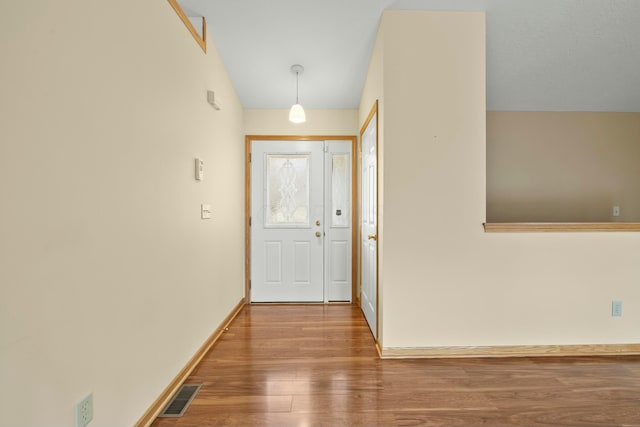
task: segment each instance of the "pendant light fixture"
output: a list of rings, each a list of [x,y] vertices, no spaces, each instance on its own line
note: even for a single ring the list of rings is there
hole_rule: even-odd
[[[296,102],[291,108],[289,114],[289,120],[293,123],[302,123],[306,122],[306,116],[303,107],[299,104],[298,95],[298,83],[299,75],[303,73],[304,69],[303,65],[296,64],[291,66],[291,71],[296,74]]]

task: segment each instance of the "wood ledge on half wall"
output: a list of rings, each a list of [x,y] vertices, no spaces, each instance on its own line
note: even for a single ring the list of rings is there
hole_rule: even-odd
[[[489,233],[510,232],[636,232],[640,231],[640,222],[613,222],[573,223],[538,222],[534,223],[483,223],[485,232]]]

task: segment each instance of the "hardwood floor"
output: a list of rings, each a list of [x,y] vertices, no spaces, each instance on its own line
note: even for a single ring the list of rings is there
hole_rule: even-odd
[[[202,384],[202,388],[182,418],[158,418],[153,427],[176,426],[525,426],[640,426],[640,357],[471,359],[421,360],[378,360],[373,340],[359,308],[348,305],[254,305],[245,307],[187,381]]]

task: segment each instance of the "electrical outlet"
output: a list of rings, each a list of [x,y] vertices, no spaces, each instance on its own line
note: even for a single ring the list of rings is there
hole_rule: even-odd
[[[75,427],[86,427],[93,418],[93,394],[91,393],[81,401],[75,405],[75,410],[76,420]]]
[[[620,207],[618,206],[613,206],[612,213],[613,216],[615,217],[619,217],[620,215]]]
[[[612,301],[612,316],[615,317],[621,317],[622,315],[622,301]]]

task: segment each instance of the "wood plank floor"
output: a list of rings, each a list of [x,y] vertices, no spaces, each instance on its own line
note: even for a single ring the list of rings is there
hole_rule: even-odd
[[[347,305],[255,305],[246,307],[230,326],[229,330],[204,358],[187,382],[202,384],[202,388],[184,416],[176,419],[158,418],[153,427],[178,426],[540,426],[640,426],[640,357],[612,357],[416,360],[379,360],[373,340],[359,308]]]

